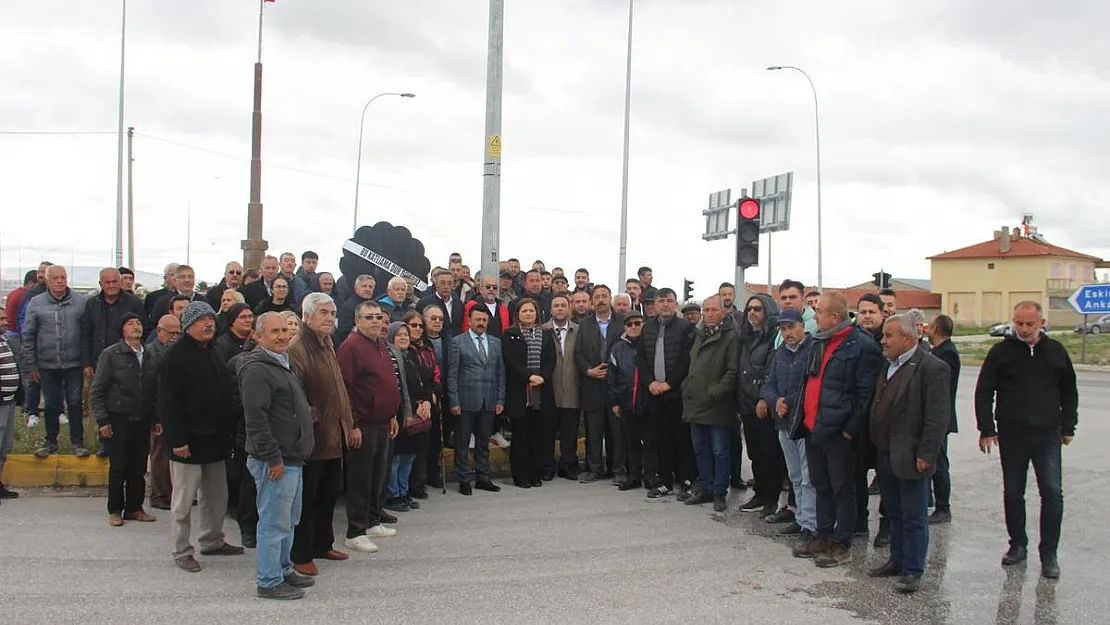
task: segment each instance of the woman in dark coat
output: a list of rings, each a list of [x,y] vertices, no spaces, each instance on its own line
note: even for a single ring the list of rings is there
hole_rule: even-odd
[[[273,280],[271,285],[272,291],[272,296],[264,300],[257,305],[253,311],[256,318],[267,312],[275,312],[280,313],[287,310],[292,311],[300,317],[300,309],[292,298],[291,287],[288,280],[280,275]]]
[[[555,406],[551,381],[556,365],[556,346],[552,331],[541,328],[538,303],[527,297],[520,300],[516,310],[516,324],[508,329],[502,337],[502,353],[505,364],[506,400],[505,412],[509,417],[513,434],[513,441],[510,451],[510,461],[514,484],[521,488],[541,487],[546,455],[553,453],[548,441],[554,438]]]
[[[427,488],[429,476],[429,464],[428,453],[440,454],[440,448],[433,443],[434,437],[439,436],[441,420],[443,383],[442,374],[436,358],[434,347],[425,338],[425,321],[422,315],[415,311],[409,311],[401,321],[409,328],[410,344],[408,355],[418,367],[422,382],[432,389],[431,404],[431,426],[428,432],[423,435],[426,443],[418,449],[410,480],[409,495],[417,499],[428,499]],[[434,477],[438,480],[438,471]]]
[[[427,447],[427,427],[419,427],[417,422],[430,422],[432,391],[431,380],[422,375],[421,368],[409,350],[410,344],[410,329],[402,322],[394,322],[389,328],[387,340],[400,350],[403,355],[403,362],[396,363],[407,380],[413,415],[400,424],[397,436],[393,442],[393,456],[386,491],[385,509],[398,512],[405,512],[421,507],[410,495],[409,488],[412,470],[418,451]]]

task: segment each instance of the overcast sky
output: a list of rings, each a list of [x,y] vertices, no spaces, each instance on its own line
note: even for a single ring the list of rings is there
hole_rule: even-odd
[[[736,196],[756,178],[795,171],[792,229],[773,238],[773,278],[816,282],[816,182],[812,94],[800,73],[764,71],[771,64],[799,65],[813,77],[821,103],[825,285],[860,283],[881,268],[901,277],[928,278],[926,256],[985,240],[1001,224],[1016,226],[1028,210],[1050,242],[1109,258],[1110,132],[1110,6],[1097,0],[1050,3],[1033,0],[844,1],[637,0],[634,32],[628,269],[652,264],[660,286],[694,278],[699,298],[733,275],[733,241],[702,242],[707,194],[730,186]],[[361,194],[362,224],[385,220],[408,226],[424,243],[434,266],[456,250],[479,268],[488,4],[478,0],[280,0],[266,5],[263,163],[264,232],[273,252],[316,250],[325,269],[336,269],[342,241],[350,236],[359,110],[368,98],[382,91],[413,91],[416,99],[380,98],[367,115]],[[506,7],[501,256],[591,270],[596,281],[615,282],[617,275],[627,2],[623,0],[509,0]],[[252,78],[259,4],[253,0],[129,1],[126,124],[136,128],[134,176],[137,266],[152,271],[186,256],[186,211],[192,205],[191,260],[203,278],[218,279],[224,261],[240,257],[248,196]],[[120,19],[118,1],[0,0],[0,131],[100,131],[100,135],[0,135],[0,200],[4,266],[13,266],[18,244],[26,266],[43,257],[90,266],[110,262],[115,218],[116,125]],[[748,281],[767,281],[767,240]]]

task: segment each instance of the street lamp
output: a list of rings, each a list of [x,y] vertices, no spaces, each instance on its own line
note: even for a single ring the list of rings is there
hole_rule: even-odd
[[[372,103],[377,99],[384,96],[398,96],[404,98],[415,98],[415,93],[407,93],[383,92],[373,97],[365,104],[361,114],[359,131],[358,152],[356,163],[356,176],[353,219],[352,234],[358,227],[358,207],[361,164],[363,133],[366,112]]]
[[[799,72],[807,79],[813,93],[815,112],[816,156],[817,196],[817,221],[818,241],[817,245],[818,255],[818,291],[822,290],[823,284],[822,224],[821,191],[820,130],[818,96],[813,81],[805,71],[795,66],[768,66],[767,71],[792,70]]]

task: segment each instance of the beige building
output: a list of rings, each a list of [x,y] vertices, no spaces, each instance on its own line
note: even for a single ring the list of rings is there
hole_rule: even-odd
[[[942,310],[960,326],[983,327],[1010,320],[1012,307],[1024,299],[1040,302],[1047,312],[1046,317],[1052,326],[1060,328],[1078,323],[1081,319],[1066,301],[1078,286],[1095,281],[1095,269],[1108,266],[1102,259],[1052,245],[1039,236],[1023,236],[1020,229],[1003,228],[995,233],[991,240],[930,257],[932,291],[942,296]]]

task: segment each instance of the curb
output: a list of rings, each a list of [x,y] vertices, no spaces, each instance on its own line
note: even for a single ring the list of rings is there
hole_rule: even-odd
[[[8,455],[4,469],[3,479],[5,485],[19,488],[75,486],[83,487],[92,486],[107,486],[109,465],[107,460],[91,456],[87,458],[77,458],[73,456],[56,454],[44,459],[40,459],[31,454]],[[508,450],[490,444],[490,458],[491,470],[496,473],[507,472],[510,467]],[[443,463],[447,476],[451,478],[454,460],[454,450],[445,449],[443,455]],[[584,454],[585,440],[579,438],[578,451],[580,457]],[[555,447],[557,455],[559,446],[557,441]]]

